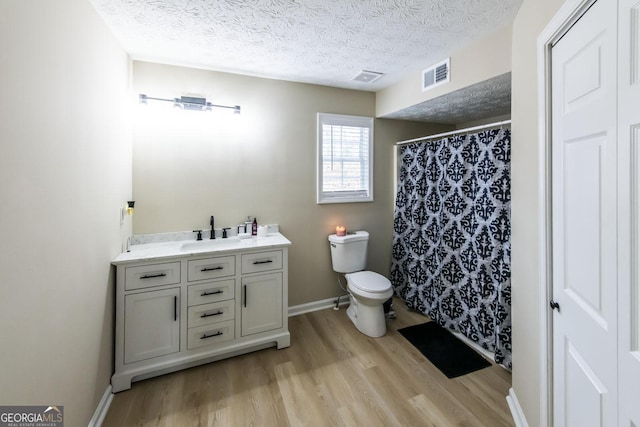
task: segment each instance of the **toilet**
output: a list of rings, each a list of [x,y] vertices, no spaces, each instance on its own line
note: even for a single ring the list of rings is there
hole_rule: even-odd
[[[380,337],[386,334],[386,323],[383,305],[393,294],[392,286],[389,280],[380,274],[370,271],[363,271],[366,266],[366,262],[369,233],[365,231],[358,231],[342,236],[333,234],[328,237],[330,244],[333,270],[339,273],[344,273],[347,281],[347,287],[350,297],[350,304],[347,310],[347,314],[358,330],[369,337]]]

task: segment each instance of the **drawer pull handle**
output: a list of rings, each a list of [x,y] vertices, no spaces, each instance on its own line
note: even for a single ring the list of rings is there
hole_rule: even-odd
[[[220,311],[219,311],[215,313],[207,313],[203,314],[199,317],[204,318],[215,316],[224,314],[224,312]]]
[[[210,268],[208,267],[201,269],[201,272],[213,271],[218,270],[222,270],[223,268],[222,266],[218,266],[216,267],[212,267]]]
[[[210,292],[203,292],[201,295],[201,297],[213,295],[220,294],[224,292],[223,290],[216,290],[218,291]]]
[[[254,265],[265,264],[271,263],[274,261],[272,260],[267,260],[263,261],[254,261],[253,263]]]
[[[174,296],[174,321],[177,321],[177,296]]]
[[[219,332],[221,331],[218,332],[214,334],[208,335],[205,334],[201,337],[200,338],[201,340],[210,338],[218,336],[223,335],[223,332]]]
[[[167,276],[167,274],[165,273],[160,273],[158,274],[154,274],[141,276],[140,279],[149,279],[163,277]]]

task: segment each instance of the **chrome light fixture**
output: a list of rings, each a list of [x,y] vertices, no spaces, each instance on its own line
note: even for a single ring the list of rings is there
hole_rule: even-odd
[[[144,94],[139,94],[139,103],[147,105],[149,101],[156,101],[171,102],[175,108],[192,111],[211,111],[215,108],[221,108],[233,110],[234,114],[240,114],[241,109],[240,105],[230,106],[214,104],[206,100],[206,98],[181,96],[180,98],[167,99],[163,98],[151,97]]]

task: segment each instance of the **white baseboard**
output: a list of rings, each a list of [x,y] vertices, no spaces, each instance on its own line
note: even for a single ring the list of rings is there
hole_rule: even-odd
[[[513,388],[509,388],[509,394],[506,398],[509,407],[516,426],[517,427],[528,427],[528,424]]]
[[[291,317],[311,312],[325,309],[334,307],[338,297],[337,297],[312,302],[288,307],[288,316]],[[349,302],[349,298],[348,294],[345,294],[340,297],[340,306],[347,305]]]
[[[100,427],[105,418],[113,398],[113,396],[111,384],[109,384],[106,389],[99,403],[95,410],[93,415],[88,424],[88,427]]]

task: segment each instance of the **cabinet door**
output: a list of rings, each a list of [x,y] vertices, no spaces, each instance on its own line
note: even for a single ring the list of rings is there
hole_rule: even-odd
[[[242,278],[242,316],[241,320],[242,336],[245,336],[258,333],[281,328],[283,324],[283,276],[280,271],[279,273],[274,273]]]
[[[169,289],[125,295],[125,336],[124,363],[130,363],[178,352],[179,346],[180,321],[179,317],[180,297],[180,288]]]

